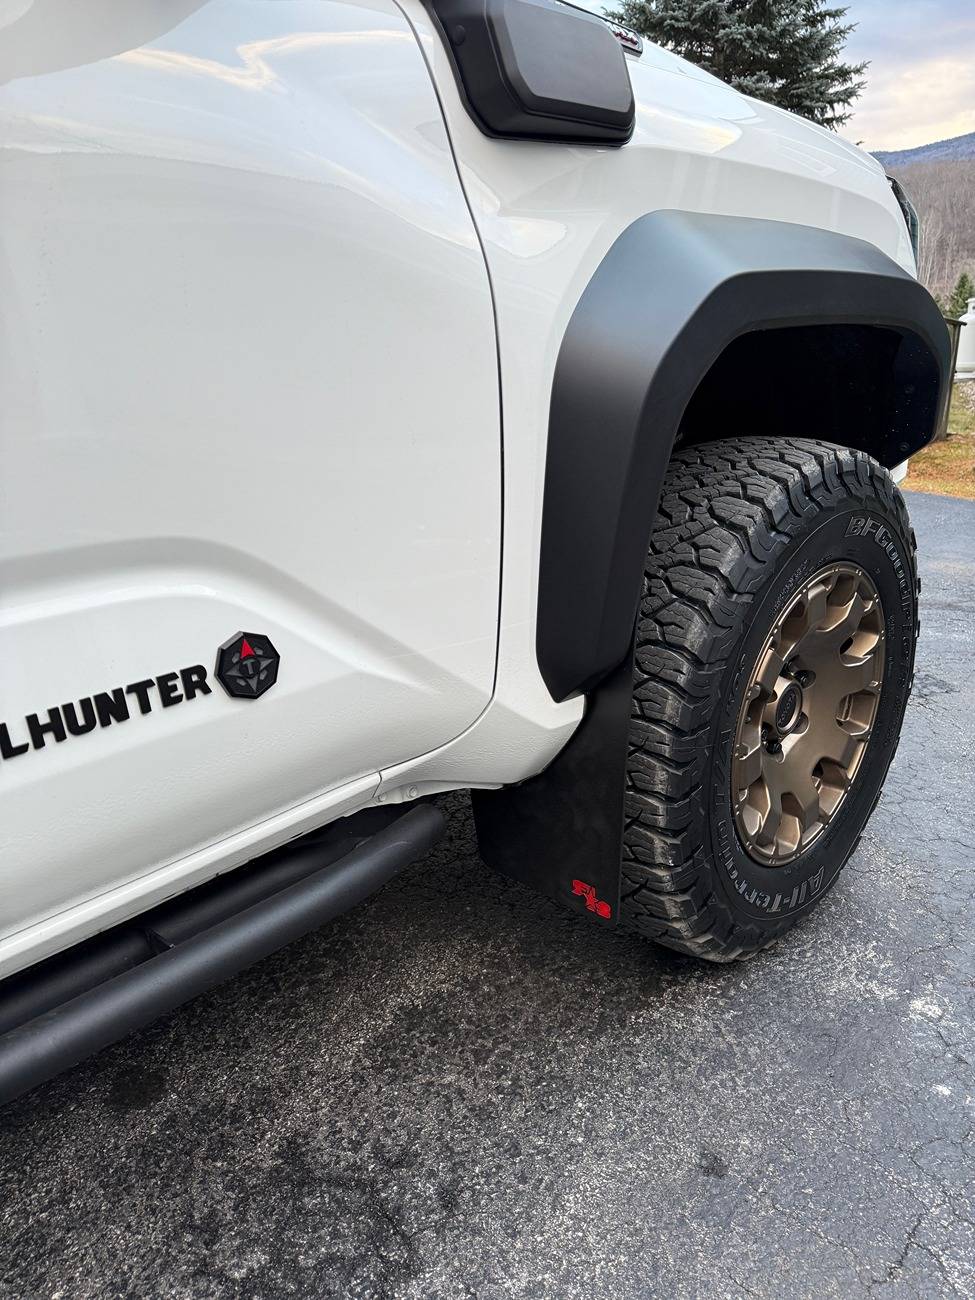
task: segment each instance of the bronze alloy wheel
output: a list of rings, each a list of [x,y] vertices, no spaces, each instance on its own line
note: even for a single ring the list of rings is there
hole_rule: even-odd
[[[793,597],[778,618],[757,659],[747,687],[739,719],[732,768],[732,798],[738,834],[749,857],[766,867],[779,867],[794,860],[812,844],[834,818],[854,782],[870,740],[877,713],[885,665],[884,614],[877,588],[864,570],[853,563],[835,563],[821,570]]]

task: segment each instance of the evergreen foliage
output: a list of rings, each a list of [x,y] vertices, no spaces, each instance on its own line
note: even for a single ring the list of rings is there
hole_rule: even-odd
[[[975,297],[975,284],[968,272],[962,272],[957,281],[948,302],[945,313],[950,318],[957,318],[963,316],[967,311],[969,301]]]
[[[850,119],[850,108],[865,84],[861,77],[868,65],[843,62],[844,43],[855,26],[843,22],[847,7],[829,7],[824,0],[626,0],[612,17],[701,66],[744,93],[779,106],[834,129]]]

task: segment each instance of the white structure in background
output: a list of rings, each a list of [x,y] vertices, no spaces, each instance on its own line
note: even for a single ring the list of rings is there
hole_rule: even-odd
[[[960,319],[967,328],[962,330],[960,339],[955,372],[955,379],[975,379],[975,297],[968,301],[968,310]]]

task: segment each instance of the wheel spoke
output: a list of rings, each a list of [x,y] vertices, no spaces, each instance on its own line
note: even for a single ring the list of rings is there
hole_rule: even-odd
[[[780,798],[784,813],[793,819],[798,839],[815,830],[821,815],[818,784],[813,779],[809,748],[804,742],[803,736],[791,736],[785,743],[781,764],[781,775],[778,783],[781,790]]]
[[[784,667],[784,659],[775,648],[769,647],[758,671],[755,676],[756,683],[760,688],[762,694],[767,698],[771,697],[774,692],[775,685],[781,674]]]
[[[780,800],[776,794],[771,799],[767,810],[761,822],[760,828],[755,838],[755,842],[759,847],[774,850],[775,844],[782,818],[782,809]]]
[[[736,781],[739,790],[744,790],[750,787],[762,776],[764,751],[760,739],[756,738],[748,748],[748,742],[743,742],[739,748]]]
[[[821,818],[820,793],[819,788],[813,779],[811,771],[803,769],[795,774],[792,779],[790,792],[795,803],[796,814],[804,835],[815,829]]]
[[[830,719],[837,719],[844,701],[863,692],[875,694],[879,688],[877,657],[872,654],[851,662],[844,662],[834,651],[829,661],[820,668],[809,698],[811,708],[820,711]]]
[[[876,655],[869,654],[852,661],[840,661],[840,671],[839,675],[844,695],[853,695],[872,687],[876,688],[879,684],[876,678]]]
[[[824,621],[827,615],[828,607],[828,598],[831,586],[825,579],[813,584],[809,591],[806,604],[807,612],[807,628],[811,630],[818,628]]]
[[[861,737],[852,735],[837,723],[826,733],[825,738],[821,746],[822,752],[818,757],[828,759],[844,770],[848,770],[856,757],[863,742]]]
[[[807,593],[802,623],[797,627],[794,642],[791,648],[791,654],[801,658],[809,644],[815,640],[828,613],[828,599],[830,588],[828,581],[824,579],[812,585]]]
[[[874,606],[874,602],[867,603],[857,591],[846,606],[842,608],[837,618],[830,620],[820,632],[821,643],[825,651],[838,651],[858,630],[865,616]]]

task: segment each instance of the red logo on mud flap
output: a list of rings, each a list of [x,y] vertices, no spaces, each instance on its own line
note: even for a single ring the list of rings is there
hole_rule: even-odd
[[[572,894],[584,898],[587,910],[595,913],[603,919],[611,919],[612,909],[608,903],[597,898],[595,887],[575,878],[572,882]]]

